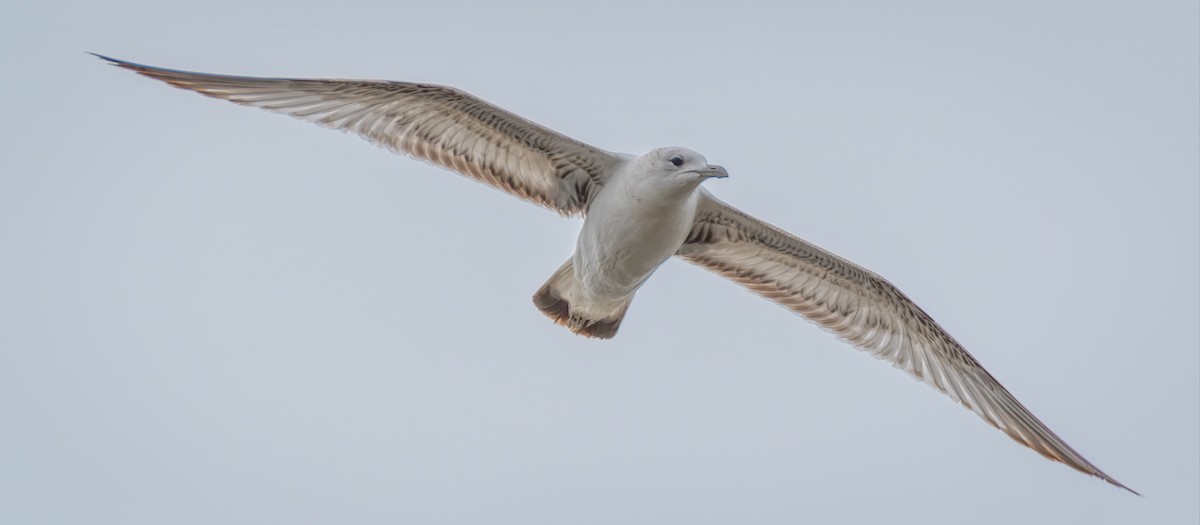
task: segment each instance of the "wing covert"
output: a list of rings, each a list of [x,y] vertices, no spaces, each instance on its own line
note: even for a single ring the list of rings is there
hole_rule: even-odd
[[[172,85],[208,96],[291,116],[326,127],[354,133],[379,146],[452,170],[568,216],[584,216],[591,199],[602,186],[611,170],[623,160],[620,156],[571,139],[457,89],[437,85],[389,81],[265,78],[206,74],[153,67],[95,55],[111,63]]]
[[[802,316],[854,346],[888,362],[954,399],[1017,441],[1046,457],[1135,493],[1097,468],[1063,441],[1029,411],[929,315],[892,284],[872,272],[715,199],[705,191],[698,209],[695,223],[678,256],[736,282]]]

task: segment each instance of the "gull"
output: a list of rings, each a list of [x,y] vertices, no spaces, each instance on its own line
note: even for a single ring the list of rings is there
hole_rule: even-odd
[[[851,345],[895,366],[953,399],[1017,441],[1048,458],[1137,494],[1089,462],[1031,413],[938,323],[889,281],[872,272],[718,200],[700,186],[706,179],[728,177],[726,168],[708,163],[703,155],[681,147],[657,148],[639,156],[606,151],[557,133],[457,89],[440,85],[392,81],[267,78],[207,74],[154,67],[97,55],[112,64],[172,85],[208,96],[291,116],[325,127],[353,133],[377,145],[456,172],[566,216],[585,217],[573,254],[532,297],[536,307],[553,321],[582,336],[606,339],[616,334],[635,294],[660,265],[673,255],[723,276],[815,323]]]

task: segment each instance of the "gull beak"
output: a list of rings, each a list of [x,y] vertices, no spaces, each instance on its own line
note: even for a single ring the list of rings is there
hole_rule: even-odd
[[[694,170],[694,172],[700,174],[703,179],[714,178],[727,178],[729,175],[727,171],[724,167],[717,165],[709,165],[705,168]]]

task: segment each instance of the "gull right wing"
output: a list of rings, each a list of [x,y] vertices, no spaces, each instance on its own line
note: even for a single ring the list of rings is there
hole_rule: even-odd
[[[154,67],[95,55],[115,65],[174,86],[209,96],[292,116],[330,128],[352,132],[380,146],[457,172],[567,216],[581,216],[614,168],[622,161],[621,156],[571,139],[457,89],[437,85],[386,81],[265,78],[206,74]]]

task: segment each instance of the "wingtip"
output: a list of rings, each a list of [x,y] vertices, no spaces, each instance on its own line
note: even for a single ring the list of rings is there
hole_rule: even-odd
[[[1139,497],[1144,497],[1141,493],[1120,482],[1103,472],[1097,469],[1092,472],[1085,472],[1111,485],[1124,490]]]
[[[123,63],[123,61],[116,59],[94,52],[86,51],[85,53],[89,54],[107,62],[113,65],[119,65]]]
[[[1140,497],[1144,497],[1141,493],[1113,479],[1109,478],[1104,480],[1115,486],[1125,490],[1134,495]]]
[[[154,69],[153,67],[120,59],[115,58],[97,53],[88,51],[86,53],[96,57],[104,61],[110,65],[132,70],[136,72],[142,72]]]

